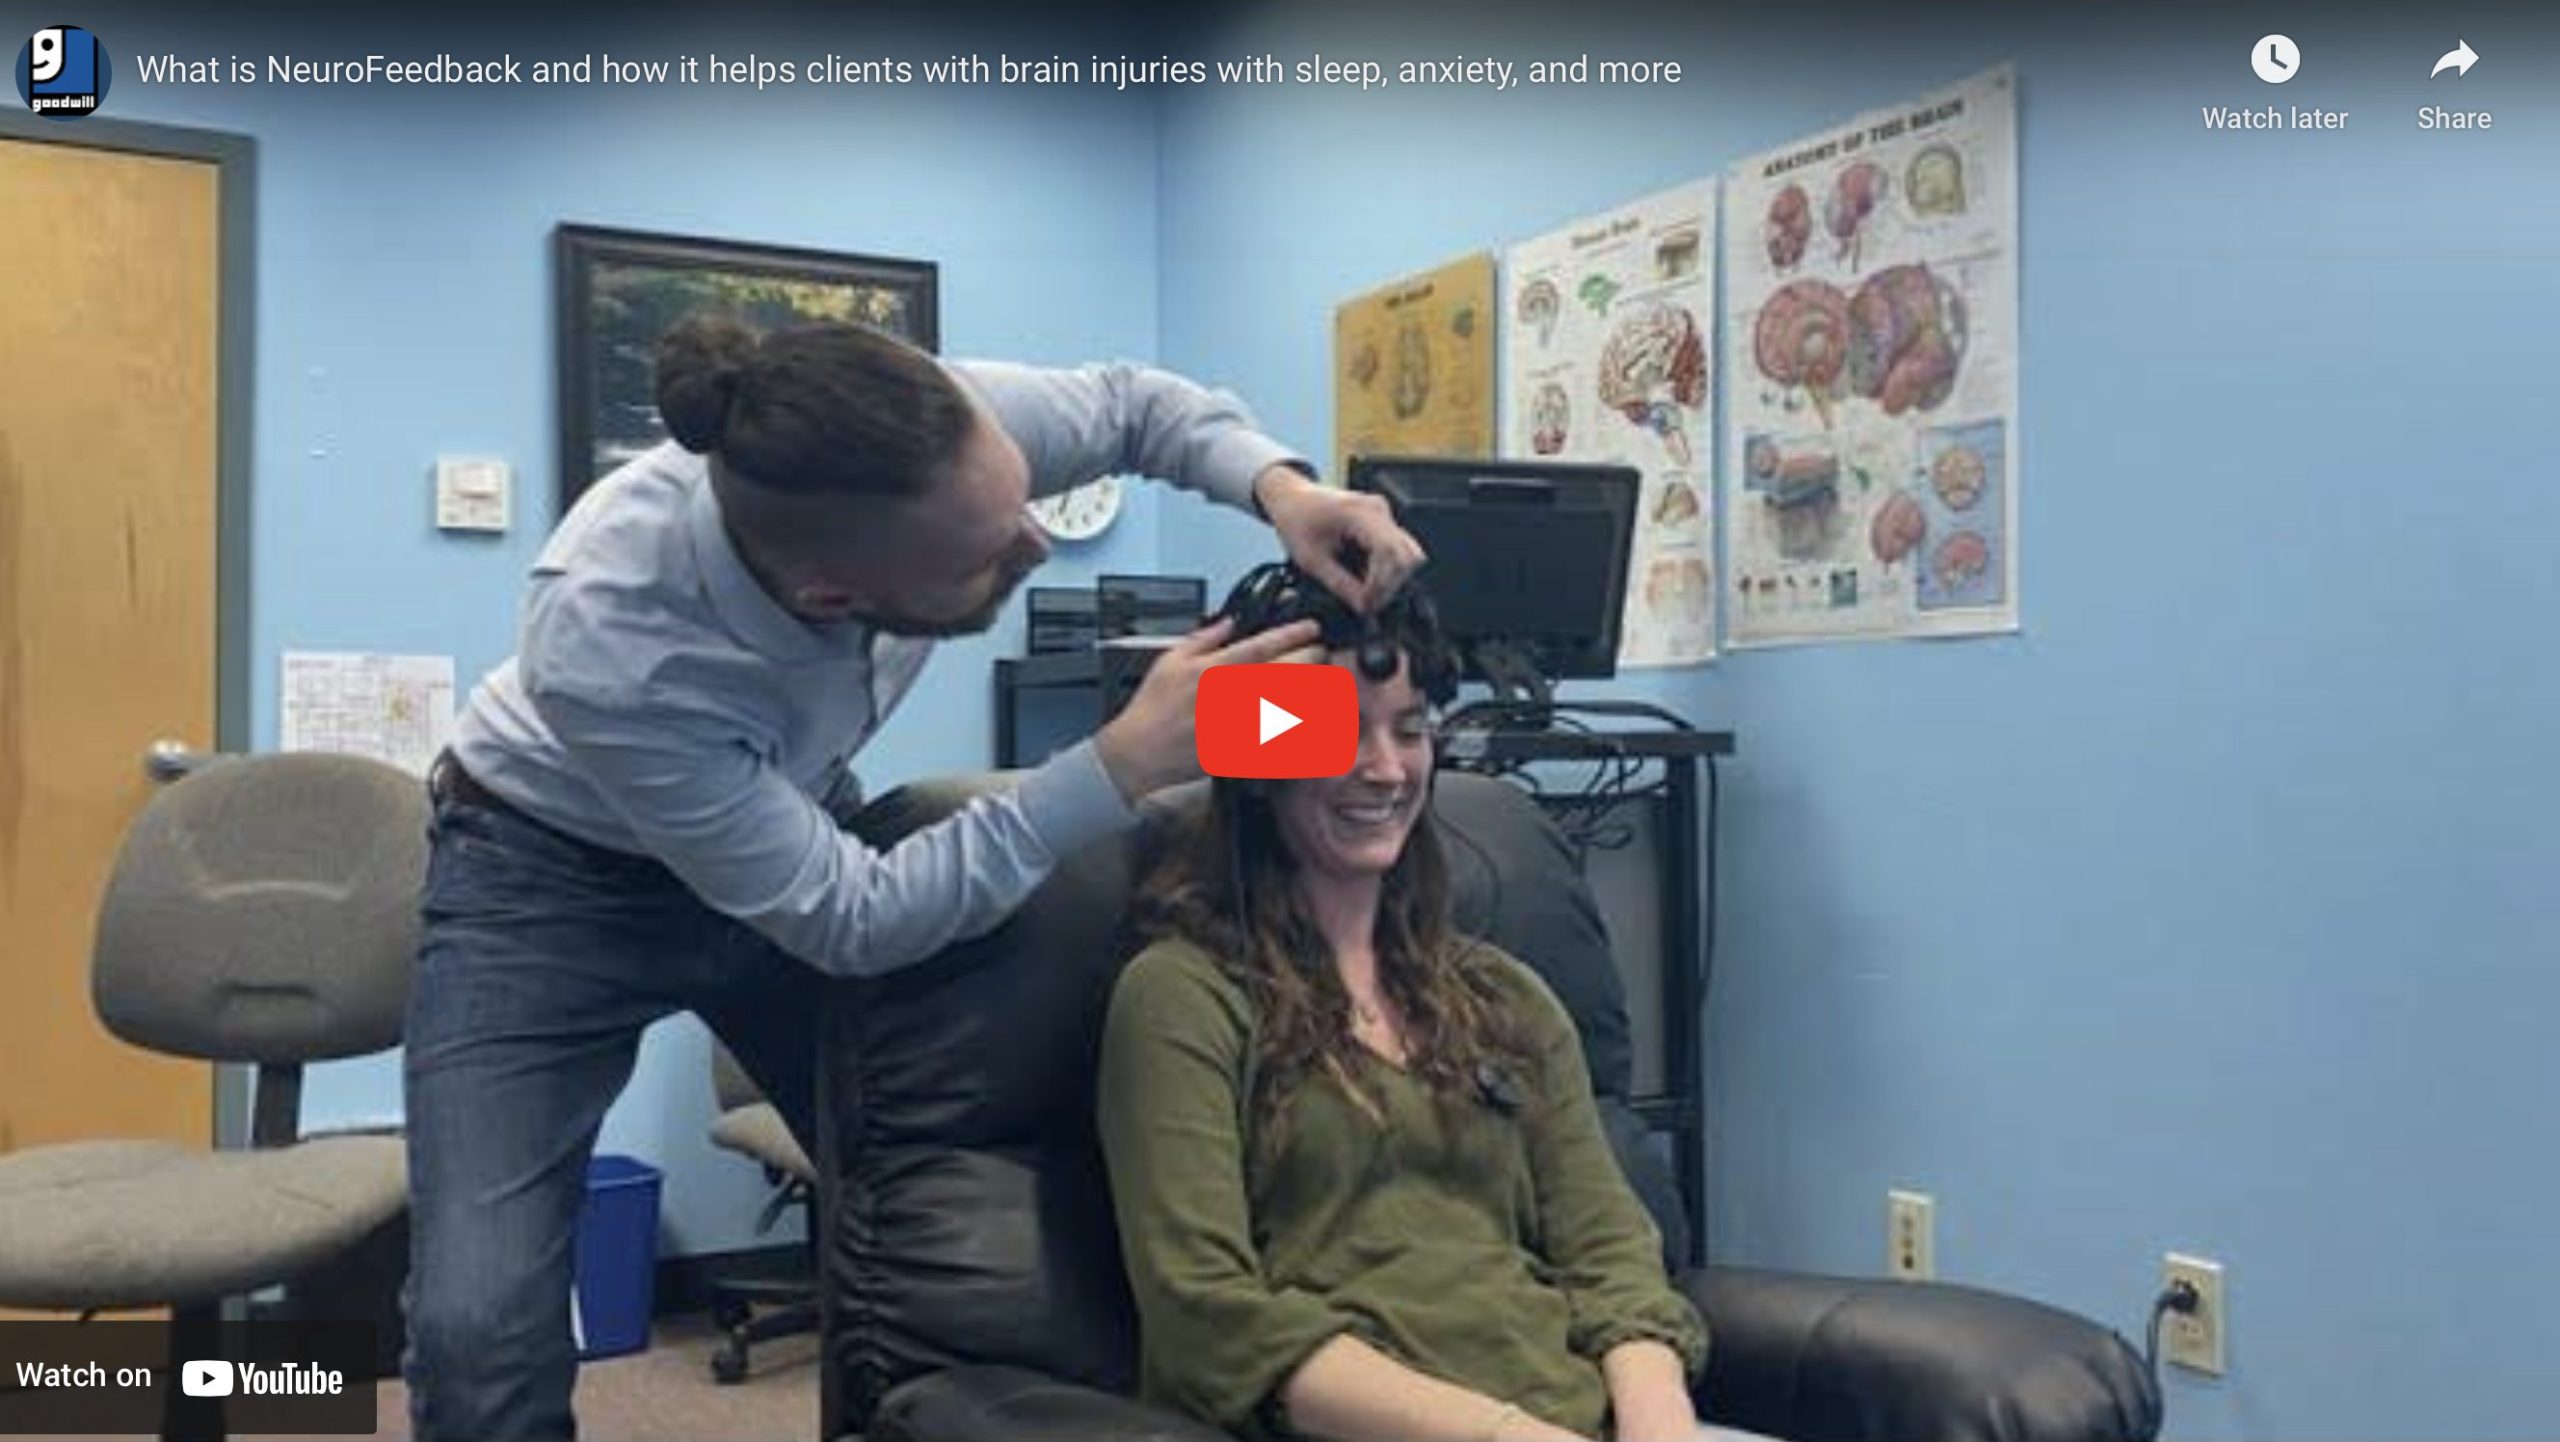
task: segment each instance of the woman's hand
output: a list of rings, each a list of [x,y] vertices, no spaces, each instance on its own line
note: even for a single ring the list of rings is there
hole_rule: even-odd
[[[1648,1413],[1618,1412],[1611,1434],[1615,1442],[1694,1442],[1700,1428],[1693,1408],[1684,1394]]]
[[[1555,1425],[1516,1408],[1507,1408],[1497,1419],[1485,1442],[1591,1442],[1579,1434]],[[1681,1442],[1692,1442],[1685,1437]]]
[[[1692,1442],[1699,1429],[1680,1356],[1663,1342],[1644,1340],[1623,1343],[1609,1350],[1601,1361],[1614,1414],[1612,1434],[1616,1442]]]
[[[1346,1442],[1590,1442],[1521,1408],[1415,1370],[1346,1332],[1326,1341],[1282,1383],[1279,1395],[1294,1428],[1304,1435]]]

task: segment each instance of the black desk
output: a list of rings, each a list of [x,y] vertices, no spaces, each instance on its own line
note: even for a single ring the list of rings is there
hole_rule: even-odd
[[[1547,763],[1599,762],[1627,759],[1662,763],[1665,770],[1657,895],[1664,941],[1661,973],[1664,1091],[1629,1099],[1640,1119],[1672,1138],[1678,1186],[1691,1224],[1688,1264],[1704,1265],[1707,1222],[1704,1187],[1706,1152],[1701,1035],[1713,960],[1718,758],[1735,753],[1733,732],[1652,728],[1585,732],[1568,729],[1459,731],[1444,738],[1439,764],[1481,771]]]
[[[1078,650],[995,660],[993,674],[995,765],[998,769],[1017,769],[1038,764],[1047,754],[1025,754],[1021,708],[1032,692],[1080,701],[1074,737],[1079,738],[1099,729],[1126,701],[1161,647],[1108,644]]]

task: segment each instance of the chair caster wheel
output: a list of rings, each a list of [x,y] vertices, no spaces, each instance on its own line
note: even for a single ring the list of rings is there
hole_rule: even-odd
[[[714,1353],[711,1359],[711,1370],[714,1381],[721,1385],[738,1385],[744,1381],[748,1372],[747,1360],[733,1345]]]

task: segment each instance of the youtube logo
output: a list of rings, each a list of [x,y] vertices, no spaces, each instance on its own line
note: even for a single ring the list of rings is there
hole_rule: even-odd
[[[235,1377],[233,1364],[227,1360],[189,1360],[183,1364],[181,1374],[182,1391],[188,1396],[205,1397],[224,1397],[233,1394]]]
[[[1353,767],[1358,755],[1358,689],[1348,668],[1331,664],[1271,663],[1216,665],[1202,674],[1195,702],[1195,732],[1198,761],[1208,775],[1232,778],[1278,779],[1344,775]]]

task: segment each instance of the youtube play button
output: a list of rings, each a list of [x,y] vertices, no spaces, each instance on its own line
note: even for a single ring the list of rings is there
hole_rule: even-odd
[[[184,1395],[200,1397],[220,1397],[232,1395],[234,1388],[235,1369],[229,1360],[189,1360],[183,1363],[181,1377]]]
[[[1356,681],[1347,667],[1329,664],[1273,663],[1217,665],[1202,674],[1195,704],[1196,747],[1201,768],[1216,777],[1272,779],[1338,776],[1351,770],[1358,753],[1358,698]]]

